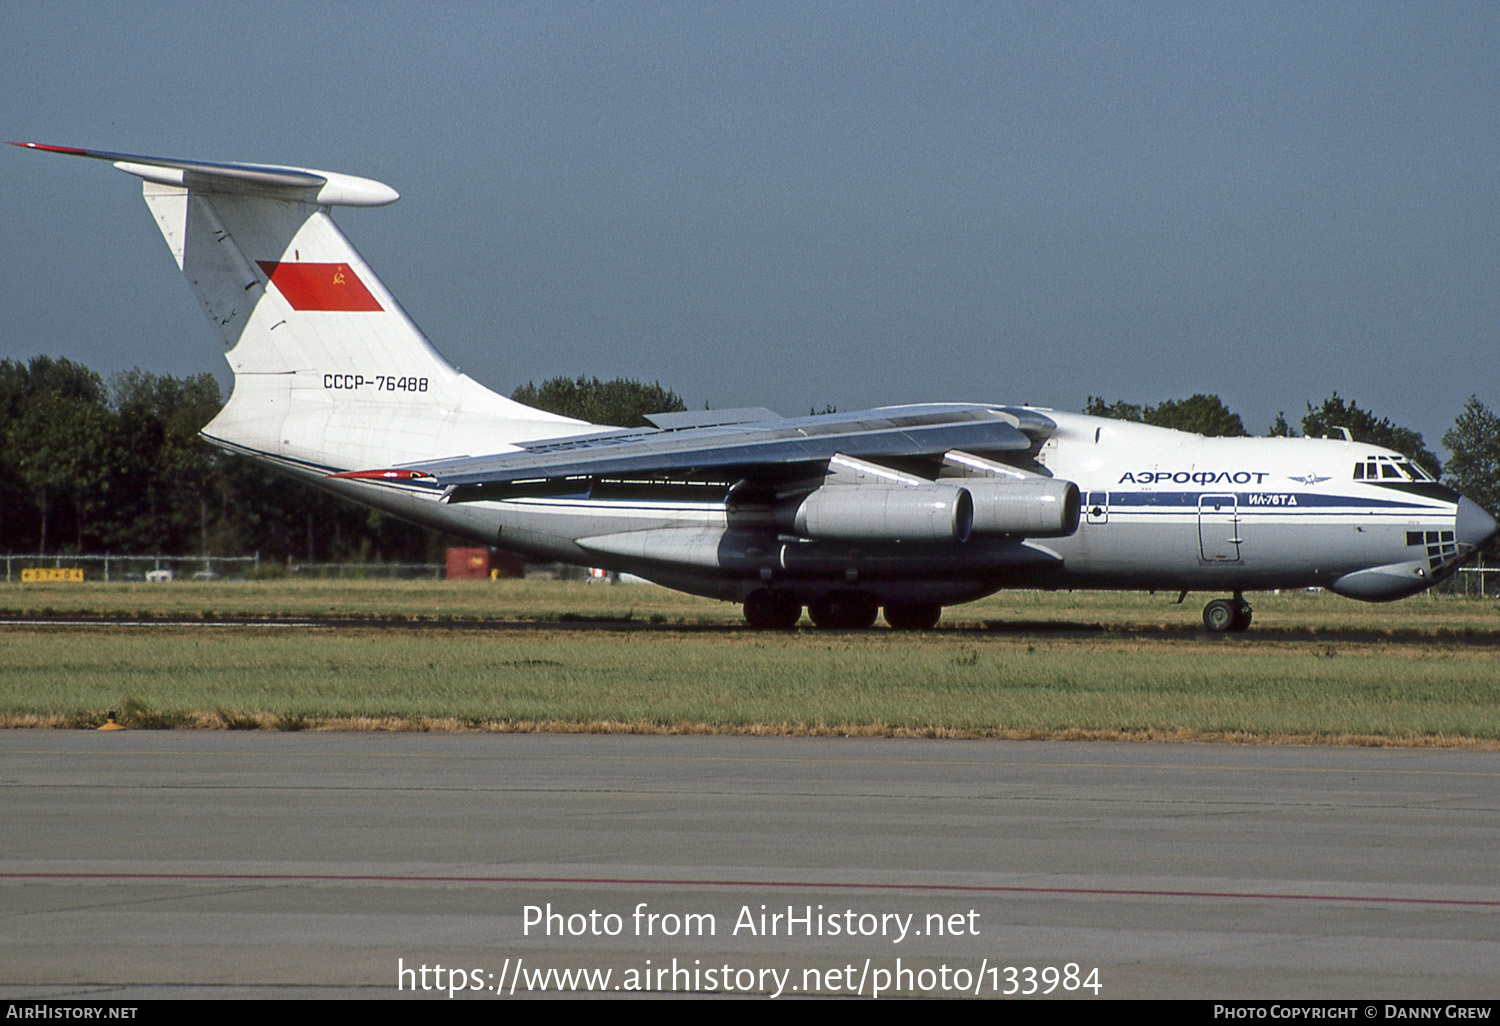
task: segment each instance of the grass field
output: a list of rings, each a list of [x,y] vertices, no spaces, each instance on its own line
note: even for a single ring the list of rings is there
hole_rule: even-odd
[[[424,622],[502,620],[553,622],[608,620],[687,625],[741,625],[739,606],[642,585],[602,585],[553,581],[312,580],[51,584],[0,583],[0,616],[78,616],[211,619],[218,617],[287,617],[414,620]],[[1500,601],[1428,594],[1393,603],[1370,605],[1318,591],[1250,595],[1257,629],[1307,631],[1323,635],[1353,632],[1500,635]],[[1214,595],[1191,595],[1181,606],[1167,593],[1014,591],[944,610],[944,628],[975,629],[1043,625],[1132,630],[1197,629],[1203,603]]]
[[[758,634],[741,628],[738,607],[641,586],[530,582],[182,582],[165,585],[11,585],[0,588],[0,608],[12,615],[92,615],[210,620],[230,616],[369,619],[382,625],[296,628],[8,626],[0,629],[0,724],[96,726],[110,709],[136,727],[333,728],[661,731],[921,736],[1181,739],[1500,747],[1500,603],[1427,596],[1383,606],[1362,605],[1321,593],[1254,596],[1256,627],[1243,637],[1212,637],[1198,632],[1202,595],[1178,607],[1168,595],[1010,593],[945,612],[944,629],[920,635],[891,632]],[[474,627],[476,621],[535,621],[526,629]],[[578,629],[595,621],[628,622],[634,629]]]

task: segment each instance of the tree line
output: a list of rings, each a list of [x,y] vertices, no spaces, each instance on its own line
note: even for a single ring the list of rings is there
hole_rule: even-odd
[[[1451,429],[1445,432],[1440,442],[1451,453],[1445,466],[1427,446],[1421,434],[1377,415],[1335,392],[1315,407],[1310,401],[1300,422],[1301,434],[1307,437],[1341,437],[1341,429],[1347,429],[1353,439],[1402,452],[1436,478],[1442,479],[1500,520],[1500,419],[1475,396],[1470,397]],[[1217,396],[1197,394],[1186,399],[1167,401],[1155,406],[1132,404],[1124,401],[1106,402],[1102,397],[1088,396],[1083,413],[1190,431],[1207,436],[1245,437],[1249,435],[1240,417],[1229,410]],[[1295,437],[1299,434],[1283,413],[1278,414],[1266,434],[1270,436]]]
[[[27,553],[103,553],[179,555],[236,555],[259,551],[266,560],[423,562],[442,560],[442,549],[454,540],[336,498],[205,443],[198,434],[225,402],[217,381],[210,373],[184,378],[132,370],[106,379],[86,366],[67,359],[38,356],[26,361],[0,360],[0,551]],[[640,427],[648,413],[685,409],[679,395],[656,384],[562,378],[516,389],[517,401],[591,422]]]
[[[258,551],[268,560],[421,562],[437,559],[449,539],[345,502],[206,444],[197,434],[224,404],[216,378],[208,374],[182,378],[133,370],[103,379],[97,372],[67,359],[38,356],[28,361],[0,360],[0,551],[235,555]],[[1444,468],[1419,435],[1334,394],[1301,417],[1301,433],[1317,438],[1347,427],[1354,438],[1401,451],[1500,517],[1500,420],[1474,397],[1441,442],[1452,454]],[[656,383],[578,377],[523,384],[510,396],[518,402],[585,421],[627,427],[645,425],[645,414],[686,409],[679,394]],[[1247,436],[1245,425],[1214,395],[1196,395],[1152,406],[1088,397],[1084,412],[1214,435]],[[1268,434],[1297,434],[1282,414]]]
[[[1316,407],[1309,401],[1302,422],[1302,434],[1309,438],[1341,438],[1341,428],[1348,428],[1351,438],[1406,454],[1435,478],[1443,474],[1443,463],[1418,433],[1374,414],[1335,393]],[[1173,399],[1151,408],[1122,401],[1106,402],[1098,396],[1089,396],[1083,405],[1083,413],[1186,431],[1214,438],[1249,438],[1243,421],[1217,396],[1196,395],[1186,399]],[[1448,462],[1456,481],[1475,484],[1475,454],[1494,444],[1496,417],[1473,395],[1453,428],[1443,436],[1443,443],[1455,457]],[[1287,413],[1280,413],[1266,433],[1267,437],[1296,438],[1299,432],[1287,421]]]
[[[429,556],[430,538],[387,517],[350,505],[208,445],[197,434],[224,404],[217,381],[209,374],[180,378],[134,370],[104,380],[97,372],[70,360],[38,356],[28,361],[0,360],[0,550],[30,553],[114,553],[181,555],[235,555],[258,551],[267,559],[317,561],[363,559],[424,562]]]

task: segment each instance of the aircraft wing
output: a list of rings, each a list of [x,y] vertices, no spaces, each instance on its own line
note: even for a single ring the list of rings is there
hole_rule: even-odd
[[[518,451],[409,465],[398,472],[359,471],[341,477],[420,476],[434,477],[440,485],[459,488],[549,479],[647,474],[674,477],[718,470],[752,478],[804,465],[825,463],[836,455],[873,459],[942,455],[953,450],[993,454],[1025,452],[1051,433],[1052,422],[1033,411],[956,404],[898,407],[844,414],[699,425],[685,415],[653,418],[659,423],[682,424],[668,429],[617,430],[523,444]],[[698,417],[715,417],[714,411],[706,411]]]

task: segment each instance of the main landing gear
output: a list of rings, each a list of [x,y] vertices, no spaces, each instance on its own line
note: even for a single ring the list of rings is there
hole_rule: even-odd
[[[884,608],[884,617],[891,628],[902,631],[929,630],[934,628],[940,619],[942,608],[939,604],[918,602],[904,603],[888,602]]]
[[[809,616],[815,626],[825,629],[846,630],[863,630],[873,626],[878,615],[879,607],[875,599],[864,593],[855,591],[833,591],[825,594],[813,600],[808,607]]]
[[[869,594],[854,590],[840,590],[826,593],[813,599],[808,605],[808,614],[816,628],[832,630],[864,630],[873,626],[880,611],[878,601]],[[748,625],[757,630],[790,630],[796,627],[802,612],[802,601],[790,592],[763,588],[751,593],[744,602],[744,614]],[[941,604],[918,602],[888,602],[884,609],[885,619],[892,629],[905,631],[933,629],[939,621],[942,609]]]
[[[1251,626],[1253,610],[1244,600],[1242,593],[1237,591],[1232,599],[1217,599],[1209,602],[1205,607],[1203,613],[1204,624],[1211,633],[1245,632]]]
[[[757,630],[793,630],[802,615],[802,605],[797,599],[784,592],[762,589],[750,593],[744,604],[744,615],[749,626]]]

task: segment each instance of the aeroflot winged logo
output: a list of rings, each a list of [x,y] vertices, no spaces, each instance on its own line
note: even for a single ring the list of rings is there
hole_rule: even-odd
[[[320,263],[256,261],[275,287],[297,311],[377,312],[383,309],[352,269],[346,263]]]

